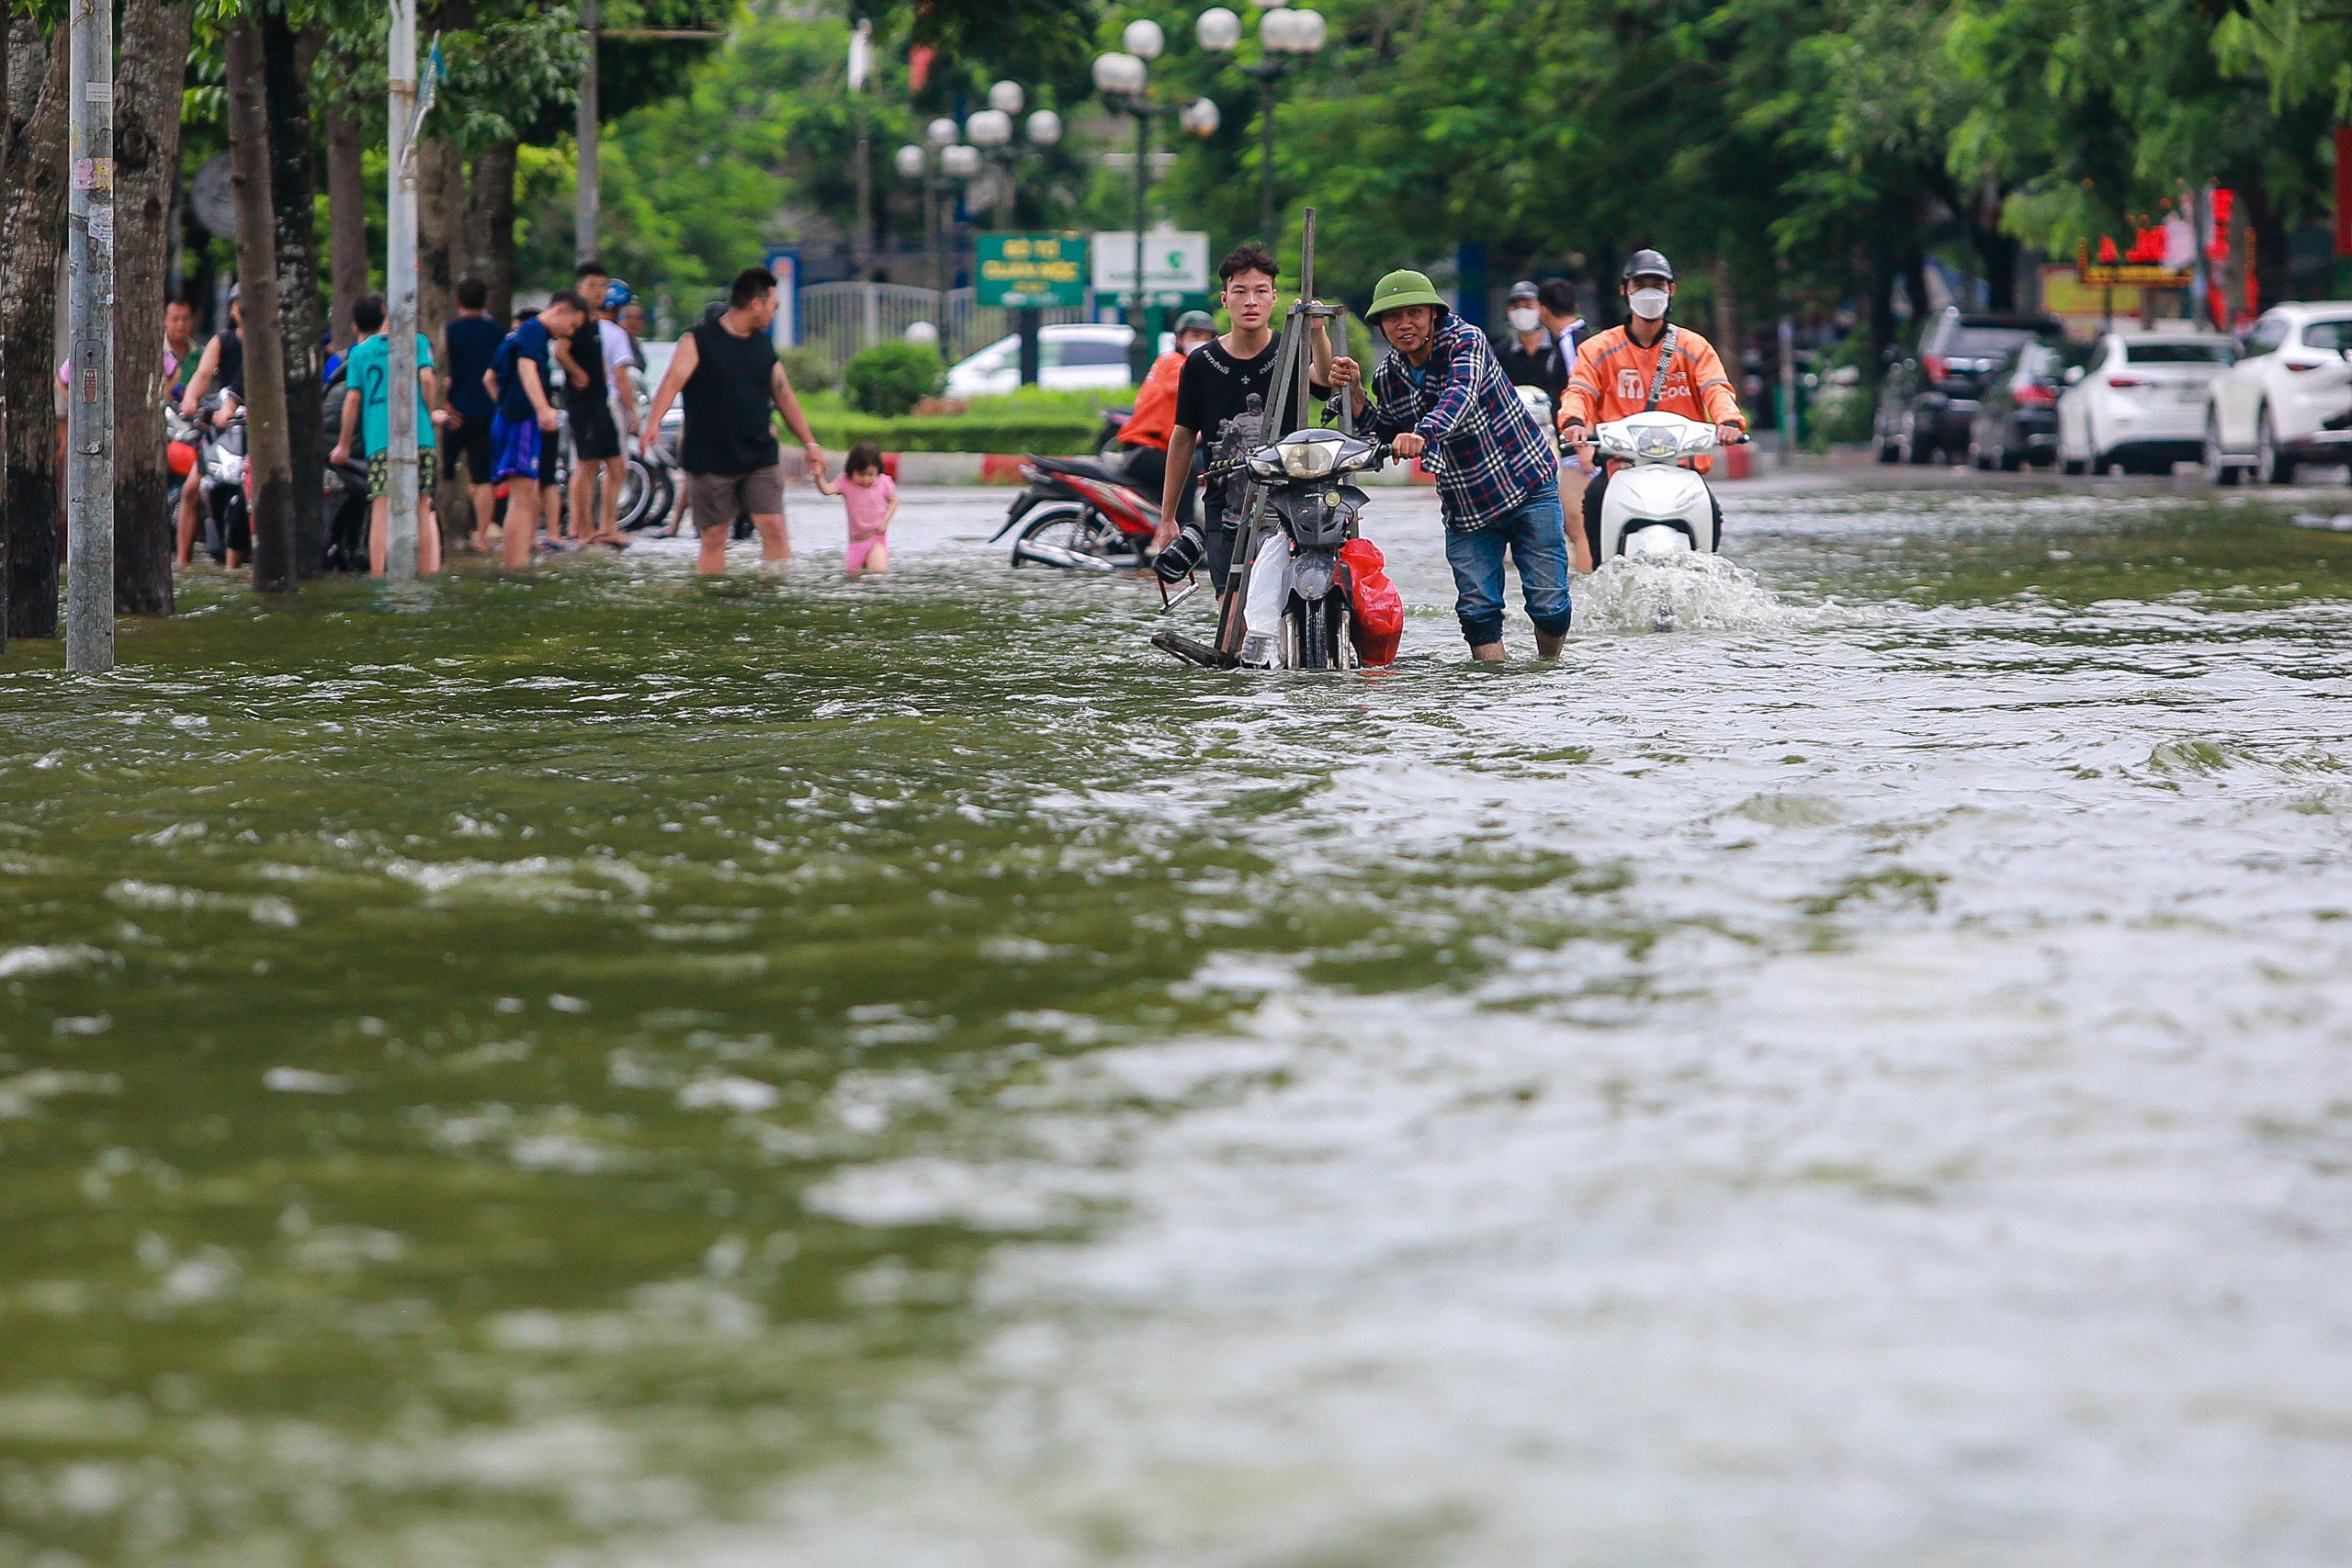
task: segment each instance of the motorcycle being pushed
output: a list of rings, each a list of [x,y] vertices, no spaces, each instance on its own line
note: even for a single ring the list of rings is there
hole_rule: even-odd
[[[1034,565],[1103,572],[1139,568],[1150,559],[1150,543],[1158,525],[1159,496],[1118,466],[1092,459],[1034,456],[1024,459],[1021,471],[1026,486],[1011,504],[1005,523],[991,538],[992,543],[1017,530],[1012,547],[1012,564],[1016,568]]]
[[[1403,619],[1401,597],[1386,577],[1378,547],[1357,535],[1367,493],[1348,478],[1378,468],[1392,455],[1386,446],[1340,429],[1309,427],[1255,449],[1237,464],[1262,495],[1244,542],[1226,614],[1243,616],[1242,637],[1222,627],[1217,649],[1164,631],[1153,644],[1184,660],[1222,669],[1240,664],[1296,670],[1326,670],[1385,665],[1394,661]],[[1181,581],[1205,554],[1204,536],[1188,526],[1158,563],[1163,582]],[[1238,466],[1228,461],[1209,466],[1211,483]]]

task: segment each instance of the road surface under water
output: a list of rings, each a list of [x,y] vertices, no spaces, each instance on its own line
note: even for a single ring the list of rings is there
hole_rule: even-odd
[[[1008,570],[987,533],[1002,496],[910,491],[887,580],[841,581],[837,509],[796,499],[805,554],[787,581],[689,581],[682,546],[399,591],[329,582],[280,607],[199,579],[178,622],[126,626],[118,674],[69,681],[51,646],[14,649],[0,683],[0,1568],[1327,1568],[2320,1565],[2352,1555],[2352,537],[2184,495],[1734,491],[1738,572],[1589,587],[1564,663],[1466,666],[1429,498],[1382,492],[1369,521],[1413,610],[1402,664],[1379,676],[1219,676],[1153,654],[1149,585]],[[1649,633],[1661,593],[1685,630]]]

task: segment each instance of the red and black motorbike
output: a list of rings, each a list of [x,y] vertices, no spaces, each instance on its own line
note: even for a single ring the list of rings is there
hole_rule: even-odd
[[[990,542],[1014,533],[1011,562],[1015,568],[1035,565],[1082,570],[1109,571],[1145,567],[1151,560],[1150,541],[1158,526],[1159,495],[1117,466],[1088,458],[1030,457],[1021,468],[1026,487],[1011,505],[1006,521]]]

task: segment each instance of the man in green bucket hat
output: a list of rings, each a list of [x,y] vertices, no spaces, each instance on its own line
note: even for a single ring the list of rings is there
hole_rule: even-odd
[[[1506,554],[1517,565],[1525,608],[1535,631],[1538,658],[1556,659],[1570,621],[1567,550],[1555,447],[1524,406],[1483,334],[1461,320],[1421,272],[1397,269],[1380,278],[1367,317],[1394,351],[1374,371],[1368,404],[1361,369],[1351,357],[1334,358],[1319,318],[1312,336],[1317,382],[1349,389],[1367,431],[1387,437],[1398,457],[1418,457],[1437,482],[1463,634],[1478,660],[1502,660]]]

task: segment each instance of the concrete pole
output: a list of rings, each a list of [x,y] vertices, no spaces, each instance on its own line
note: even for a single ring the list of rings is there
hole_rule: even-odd
[[[584,260],[597,254],[600,197],[598,74],[596,44],[598,23],[598,0],[579,0],[580,24],[583,31],[586,61],[580,85],[577,109],[576,260]]]
[[[417,222],[415,154],[412,135],[418,91],[414,0],[391,0],[389,48],[389,137],[387,274],[389,355],[388,427],[389,490],[386,571],[391,582],[413,581],[417,572],[420,487],[419,434],[416,425],[418,371],[416,350],[417,291]]]
[[[1794,326],[1792,317],[1784,311],[1778,325],[1781,414],[1777,454],[1779,467],[1792,467],[1798,461],[1799,404],[1800,384],[1795,358]]]
[[[78,671],[104,671],[115,665],[114,355],[113,47],[111,5],[105,0],[73,0],[69,52],[70,181],[67,265],[73,372],[68,405],[68,473],[67,669]]]

